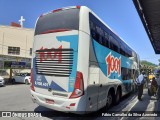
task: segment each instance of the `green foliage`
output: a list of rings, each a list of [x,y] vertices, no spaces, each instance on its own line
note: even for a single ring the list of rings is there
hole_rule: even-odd
[[[141,63],[142,67],[144,64],[146,66],[157,67],[157,65],[153,63],[149,62],[145,60],[142,60]]]

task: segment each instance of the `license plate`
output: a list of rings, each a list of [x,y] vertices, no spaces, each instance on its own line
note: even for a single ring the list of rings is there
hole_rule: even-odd
[[[54,104],[54,100],[46,99],[46,103],[50,104]]]

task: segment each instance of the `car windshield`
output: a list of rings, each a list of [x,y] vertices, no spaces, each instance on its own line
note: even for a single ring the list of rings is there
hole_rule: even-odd
[[[30,73],[24,73],[25,76],[30,76]]]
[[[15,75],[17,76],[30,76],[30,73],[19,73],[17,74]]]

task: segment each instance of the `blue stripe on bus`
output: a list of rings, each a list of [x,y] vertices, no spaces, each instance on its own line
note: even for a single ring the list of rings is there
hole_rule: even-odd
[[[125,57],[118,53],[113,51],[108,48],[105,47],[101,45],[95,40],[93,38],[92,42],[94,50],[95,55],[98,62],[98,64],[101,70],[105,76],[111,79],[118,78],[116,79],[122,80],[121,75],[119,77],[118,73],[112,72],[109,77],[107,74],[108,68],[108,66],[106,62],[106,57],[110,54],[114,56],[116,58],[120,58],[121,60],[121,67],[130,68],[131,70],[132,66],[131,65],[133,64],[132,60],[128,59],[130,58]]]
[[[106,81],[108,77],[111,80],[117,79],[122,81],[123,85],[125,91],[123,92],[128,92],[132,90],[131,87],[132,89],[131,85],[132,81],[131,79],[129,80],[122,80],[122,75],[118,75],[118,73],[114,72],[113,72],[109,75],[107,75],[108,67],[107,63],[106,62],[106,57],[110,54],[114,56],[115,58],[119,58],[121,59],[121,63],[119,64],[121,64],[120,71],[122,66],[123,67],[131,69],[133,67],[130,65],[133,65],[133,61],[128,58],[123,56],[124,55],[120,55],[119,53],[113,51],[108,48],[105,47],[101,45],[96,41],[93,38],[92,43],[92,45],[94,49],[94,51],[99,67],[105,76],[106,76]]]
[[[52,88],[54,90],[58,91],[62,91],[66,92],[66,90],[65,90],[60,86],[53,81],[52,82],[50,86],[50,88]]]
[[[62,42],[63,41],[69,42],[70,44],[70,48],[74,50],[74,55],[73,62],[72,71],[69,77],[68,88],[68,92],[72,92],[74,90],[74,86],[76,78],[77,64],[77,60],[78,52],[77,54],[78,50],[78,37],[80,36],[76,35],[68,35],[66,36],[57,36],[58,41]]]

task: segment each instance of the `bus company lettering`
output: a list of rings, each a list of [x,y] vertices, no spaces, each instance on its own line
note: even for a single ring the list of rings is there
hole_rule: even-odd
[[[61,63],[62,59],[62,52],[61,48],[62,50],[62,45],[57,48],[58,49],[53,48],[49,49],[52,51],[40,52],[39,51],[40,62],[45,61],[43,60],[51,59],[52,60],[57,58],[58,56],[58,63]],[[41,47],[40,50],[48,50],[48,48],[45,48]]]
[[[106,63],[108,66],[108,68],[107,75],[110,76],[110,74],[114,72],[118,73],[118,76],[122,75],[121,74],[121,57],[118,58],[113,56],[113,54],[112,56],[110,52],[109,54],[106,58]]]

